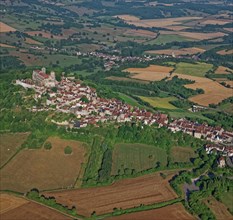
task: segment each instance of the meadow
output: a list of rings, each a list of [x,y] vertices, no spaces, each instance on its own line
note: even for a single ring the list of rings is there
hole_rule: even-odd
[[[142,144],[125,144],[121,143],[123,144],[117,144],[114,146],[113,157],[112,169],[111,173],[112,175],[116,175],[120,173],[124,173],[124,170],[128,168],[128,169],[138,171],[140,171],[152,168],[159,166],[166,166],[167,162],[167,155],[165,150],[148,145]]]
[[[27,138],[29,134],[30,133],[7,133],[5,134],[0,134],[0,167],[2,167],[20,148],[21,146]]]
[[[203,77],[205,77],[205,75],[213,66],[212,64],[202,63],[199,62],[194,64],[193,63],[189,63],[181,62],[176,64],[175,70],[174,72],[178,74],[184,74],[192,76]]]
[[[190,162],[191,157],[192,158],[195,158],[196,156],[196,155],[193,149],[189,147],[173,147],[171,150],[171,158],[172,162]]]
[[[159,108],[168,109],[177,109],[177,107],[176,107],[170,103],[170,101],[174,101],[178,99],[177,98],[170,96],[172,97],[159,98],[161,97],[147,97],[139,96],[139,98],[146,102],[148,102],[151,106]]]

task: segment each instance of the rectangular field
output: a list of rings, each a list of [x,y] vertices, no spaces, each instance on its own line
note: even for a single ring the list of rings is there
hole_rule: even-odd
[[[170,101],[174,101],[178,99],[174,97],[159,98],[161,97],[147,97],[139,96],[143,101],[148,102],[151,106],[160,108],[171,109],[178,109],[175,106],[169,103]]]
[[[27,138],[29,134],[30,133],[9,133],[5,134],[0,134],[0,167],[4,165],[16,152],[19,148],[24,142]]]
[[[193,76],[204,77],[207,71],[208,72],[213,66],[212,64],[202,63],[199,62],[194,64],[192,63],[187,63],[181,62],[177,64],[176,63],[176,68],[174,72],[180,74],[185,74]]]
[[[82,163],[86,162],[85,154],[86,152],[85,144],[81,143],[77,141],[65,140],[56,137],[52,137],[47,140],[52,144],[52,149],[48,150],[44,149],[34,150],[25,149],[19,152],[1,171],[1,181],[0,190],[13,190],[19,192],[26,192],[33,188],[36,188],[40,190],[51,189],[64,188],[68,187],[73,186],[80,173]],[[71,146],[73,151],[71,155],[65,155],[64,150],[65,146]]]
[[[191,147],[173,147],[171,150],[171,158],[172,162],[190,162],[190,159],[196,157],[196,155],[194,151]]]
[[[149,67],[143,68],[130,68],[123,70],[126,72],[128,72],[132,74],[131,78],[136,79],[150,81],[159,81],[169,76],[170,72],[173,71],[173,68],[171,67],[155,65],[150,65]]]
[[[177,198],[177,196],[170,186],[168,182],[170,178],[174,175],[174,173],[170,174],[168,178],[164,179],[161,177],[159,173],[152,174],[130,179],[126,179],[118,181],[109,186],[79,189],[75,190],[71,190],[43,193],[46,196],[54,196],[57,202],[61,204],[66,205],[69,207],[76,206],[78,213],[85,216],[89,216],[95,211],[97,215],[107,213],[111,213],[114,208],[120,208],[125,209],[137,206],[141,204],[145,204],[145,205],[157,203]]]
[[[160,163],[161,166],[165,166],[167,163],[167,156],[166,151],[157,147],[152,146],[143,144],[116,144],[114,148],[113,155],[112,171],[111,172],[112,175],[117,175],[120,173],[124,173],[124,170],[128,168],[128,169],[138,171],[146,170],[150,168],[153,168],[157,166],[157,163]]]
[[[186,211],[184,207],[181,203],[177,203],[177,204],[170,205],[162,208],[146,211],[144,211],[128,214],[123,215],[114,217],[107,218],[106,220],[160,220],[158,219],[165,220],[193,220],[195,219],[191,214]]]
[[[0,194],[0,219],[3,220],[34,220],[71,220],[71,218],[64,215],[59,212],[56,211],[39,204],[29,201],[23,198],[21,198],[8,194]]]

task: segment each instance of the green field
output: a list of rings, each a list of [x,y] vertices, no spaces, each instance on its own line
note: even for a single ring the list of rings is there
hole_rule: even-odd
[[[181,147],[175,147],[171,149],[171,158],[172,162],[189,162],[190,160],[190,158],[194,158],[196,155],[194,151],[191,147],[185,147],[187,148]]]
[[[112,175],[117,175],[118,173],[122,174],[126,168],[130,169],[130,170],[134,169],[136,171],[140,171],[156,167],[159,165],[164,166],[167,164],[167,155],[165,150],[153,146],[142,144],[127,144],[121,143],[123,144],[116,144],[114,148],[113,154]]]
[[[146,44],[155,44],[159,45],[168,43],[173,42],[182,42],[191,40],[191,39],[181,36],[173,34],[169,35],[159,35],[159,37],[155,39],[147,41]]]
[[[220,195],[220,198],[223,203],[224,203],[231,213],[233,213],[233,192],[231,191],[227,192],[225,192]]]
[[[122,93],[119,93],[119,97],[126,103],[132,106],[142,107],[136,100],[131,97],[126,95]]]
[[[233,114],[233,103],[224,103],[226,104],[222,104],[217,108],[220,110],[226,112],[230,114]]]
[[[170,109],[177,109],[177,108],[168,102],[172,101],[177,100],[177,98],[173,97],[159,98],[161,97],[147,97],[139,96],[143,101],[148,102],[151,106],[159,108]]]
[[[203,63],[199,63],[201,62],[195,64],[189,63],[179,62],[181,63],[176,64],[176,68],[174,72],[180,74],[184,74],[188,75],[201,77],[205,77],[206,72],[207,72],[214,66],[211,64]]]

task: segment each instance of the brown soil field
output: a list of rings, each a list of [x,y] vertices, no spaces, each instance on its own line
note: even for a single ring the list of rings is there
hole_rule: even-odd
[[[16,29],[2,22],[0,22],[0,33],[4,32],[8,32],[13,31],[11,32],[16,31]]]
[[[173,25],[171,26],[166,26],[166,30],[167,29],[175,31],[180,31],[185,29],[189,27],[185,26],[183,26],[179,25],[181,26],[177,25]]]
[[[17,51],[13,50],[15,51],[9,51],[9,53],[10,55],[18,57],[20,61],[21,60],[26,66],[32,66],[39,65],[40,62],[41,64],[41,58],[37,57],[33,54],[28,53],[27,51],[23,52]]]
[[[157,34],[151,31],[138,29],[137,30],[135,29],[128,29],[125,33],[124,31],[124,35],[133,36],[140,36],[145,37],[154,38],[158,35]]]
[[[223,100],[232,96],[233,96],[233,90],[225,87],[221,85],[217,82],[207,78],[201,77],[192,76],[188,75],[180,74],[173,73],[172,76],[176,75],[180,78],[193,80],[196,82],[193,84],[189,84],[185,86],[188,88],[195,89],[199,88],[203,89],[205,93],[194,96],[190,98],[188,99],[193,102],[204,106],[208,106],[210,104],[217,104]]]
[[[131,82],[144,83],[148,84],[150,82],[146,81],[140,80],[123,77],[119,77],[111,76],[110,77],[106,77],[106,79],[116,81],[127,81]]]
[[[229,50],[222,50],[217,52],[217,54],[224,55],[228,55],[233,54],[233,49]]]
[[[31,36],[39,36],[37,35],[42,34],[42,37],[50,39],[52,39],[52,35],[53,37],[53,39],[64,39],[67,37],[58,35],[53,35],[49,32],[41,31],[27,31],[29,32],[24,32],[27,34]]]
[[[223,66],[219,66],[215,71],[215,74],[230,74],[230,72],[233,73],[233,70],[229,68]]]
[[[14,155],[17,150],[24,142],[27,138],[29,134],[30,133],[9,133],[5,134],[0,134],[0,167],[2,166]]]
[[[224,28],[224,30],[231,32],[233,32],[233,28]]]
[[[205,52],[205,50],[200,48],[192,47],[190,48],[183,48],[177,49],[171,50],[173,49],[158,50],[154,50],[146,51],[146,53],[153,54],[170,55],[174,54],[177,55],[191,55],[199,53],[201,53]]]
[[[194,220],[195,218],[185,210],[184,206],[180,203],[178,203],[172,205],[157,209],[147,211],[143,211],[114,217],[106,218],[106,220],[160,220]]]
[[[68,140],[64,140],[56,137],[52,137],[48,139],[52,144],[52,149],[50,150],[41,149],[37,150],[30,150],[26,149],[19,152],[1,171],[1,181],[0,190],[12,190],[20,192],[26,192],[33,188],[36,188],[40,190],[45,190],[62,188],[66,188],[74,185],[76,180],[79,176],[81,168],[82,163],[86,163],[86,150],[84,144],[77,141]],[[64,155],[64,148],[68,145],[72,147],[73,153],[70,155]]]
[[[79,214],[86,216],[90,216],[93,211],[98,215],[106,213],[111,213],[114,208],[121,208],[125,209],[137,206],[141,204],[145,204],[145,205],[162,202],[176,198],[177,196],[170,186],[168,182],[170,178],[174,175],[174,171],[168,175],[166,179],[162,178],[159,173],[156,173],[135,178],[121,180],[116,182],[111,185],[102,187],[86,188],[81,189],[56,192],[52,192],[44,193],[45,196],[54,196],[57,202],[61,204],[66,205],[69,207],[76,206]]]
[[[198,20],[203,18],[201,17],[184,17],[174,18],[156,19],[142,19],[142,20],[137,17],[129,15],[117,15],[119,16],[114,16],[123,20],[129,24],[132,24],[136,26],[147,27],[165,27],[174,25],[178,26],[184,22],[184,21],[189,20]]]
[[[169,74],[173,69],[174,68],[170,67],[155,65],[150,65],[149,67],[143,68],[129,68],[124,70],[125,72],[129,72],[132,74],[131,78],[136,79],[150,81],[159,81],[163,79],[168,76],[169,76]]]
[[[66,216],[52,209],[46,207],[42,205],[29,201],[25,199],[21,198],[8,194],[0,194],[0,219],[3,220],[71,220],[72,218]]]
[[[15,48],[15,46],[7,45],[9,44],[4,44],[0,43],[0,47],[11,48]]]
[[[217,220],[233,220],[233,217],[229,211],[228,211],[226,206],[222,203],[218,201],[213,197],[210,197],[204,201],[205,203],[211,210],[214,214]]]
[[[222,37],[226,35],[226,34],[221,32],[209,33],[188,32],[182,31],[175,31],[177,32],[171,31],[160,31],[161,34],[167,34],[172,35],[170,34],[175,34],[185,37],[192,38],[198,40],[206,40],[216,38]]]
[[[215,25],[222,25],[232,22],[231,20],[227,20],[217,19],[207,19],[202,22],[201,23],[201,24],[208,25],[208,24]]]
[[[226,81],[222,81],[224,82],[232,88],[233,88],[233,81],[227,80]]]
[[[29,44],[42,45],[42,43],[37,41],[30,38],[26,38],[25,42]]]

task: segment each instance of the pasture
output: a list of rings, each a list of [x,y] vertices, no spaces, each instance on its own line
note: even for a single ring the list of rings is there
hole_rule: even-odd
[[[126,103],[132,106],[134,106],[143,107],[137,102],[138,101],[133,98],[125,94],[121,93],[119,93],[119,97]]]
[[[130,68],[123,70],[126,72],[132,73],[131,74],[130,78],[136,79],[150,81],[159,81],[165,78],[166,77],[168,77],[173,70],[173,69],[174,68],[170,67],[155,65],[150,65],[149,67],[143,68]]]
[[[172,42],[183,42],[193,40],[190,38],[188,38],[174,34],[161,34],[155,39],[153,39],[146,42],[145,44],[149,44],[154,45],[152,44],[159,45],[164,44]]]
[[[180,36],[189,38],[195,40],[208,40],[216,38],[220,38],[226,35],[225,33],[219,32],[205,33],[199,32],[195,32],[179,31],[161,31],[159,32],[163,35],[168,35],[175,34]]]
[[[168,55],[173,55],[177,56],[182,55],[191,55],[199,53],[201,53],[205,52],[205,50],[200,48],[192,47],[191,48],[187,48],[173,49],[156,50],[145,51],[147,52],[145,53],[151,54]]]
[[[0,22],[0,33],[7,32],[13,31],[11,32],[16,31],[16,29],[6,24],[7,23]]]
[[[191,84],[185,85],[185,87],[193,89],[197,89],[200,88],[204,90],[204,94],[200,94],[189,98],[189,100],[200,105],[207,106],[210,104],[217,104],[223,100],[232,96],[232,89],[228,88],[227,88],[223,86],[217,82],[207,78],[181,74],[177,74],[175,73],[171,75],[173,76],[177,75],[180,78],[187,79],[195,81],[195,83]]]
[[[116,81],[122,81],[133,82],[140,83],[144,83],[148,84],[150,82],[146,81],[135,79],[124,77],[110,76],[108,77],[104,78],[106,79]]]
[[[2,167],[17,151],[27,138],[29,134],[30,133],[9,133],[5,134],[0,134],[0,167]]]
[[[112,175],[117,175],[120,173],[124,173],[124,170],[128,168],[128,169],[135,170],[136,172],[156,167],[157,167],[159,163],[161,166],[165,166],[167,163],[167,156],[166,151],[157,147],[152,146],[143,144],[125,144],[121,143],[123,144],[116,144],[114,148],[113,155],[112,171],[111,172]]]
[[[221,193],[220,198],[223,204],[229,209],[232,214],[233,212],[233,202],[232,204],[233,198],[233,192],[231,191],[227,192]]]
[[[189,213],[185,210],[184,206],[180,203],[177,203],[175,204],[160,208],[147,211],[143,211],[119,216],[107,218],[106,220],[141,220],[145,219],[152,220],[156,220],[161,219],[166,220],[170,219],[175,220],[179,220],[183,219],[188,220],[194,220],[195,218]]]
[[[202,63],[201,62],[195,63],[189,63],[181,62],[176,64],[176,67],[174,72],[180,74],[184,74],[193,76],[204,77],[207,71],[208,72],[213,66],[212,64]]]
[[[205,201],[205,203],[211,210],[214,214],[217,220],[218,218],[218,220],[225,219],[233,219],[233,218],[230,212],[228,211],[226,206],[222,203],[218,201],[213,197],[208,197]]]
[[[100,187],[85,188],[73,190],[59,191],[55,191],[43,193],[43,195],[47,196],[51,196],[55,197],[56,201],[61,204],[71,207],[73,206],[77,207],[78,214],[89,216],[95,211],[97,215],[114,212],[113,211],[114,208],[120,208],[125,209],[134,207],[143,204],[147,205],[161,202],[171,200],[177,198],[177,196],[170,186],[168,182],[174,174],[172,171],[166,179],[162,178],[159,173],[156,173],[135,178],[127,179],[122,180],[115,182],[111,185]]]
[[[203,17],[181,17],[173,18],[155,19],[141,19],[135,16],[127,15],[118,15],[114,17],[117,17],[125,21],[126,23],[141,27],[162,27],[175,26],[182,25],[185,21],[190,20],[198,20],[202,18]]]
[[[139,96],[139,98],[146,102],[148,102],[151,106],[159,108],[170,109],[178,109],[175,106],[170,103],[170,101],[174,101],[178,99],[174,97],[167,97],[163,98],[157,97],[147,97]]]
[[[196,155],[194,151],[191,147],[173,147],[171,150],[171,158],[172,162],[190,162],[190,158],[192,158],[196,157]]]
[[[52,209],[46,207],[37,203],[32,202],[25,199],[8,194],[5,194],[1,193],[0,196],[0,219],[3,220],[11,220],[15,219],[32,220],[32,219],[39,220],[71,220],[72,218],[66,216]]]
[[[47,141],[51,142],[52,146],[52,150],[41,149],[37,150],[33,150],[25,149],[20,151],[1,171],[1,181],[0,190],[13,190],[19,192],[26,192],[33,188],[36,188],[40,190],[51,189],[63,188],[70,187],[74,185],[77,178],[79,178],[79,174],[81,169],[81,165],[87,161],[85,156],[86,152],[85,144],[77,141],[68,140],[64,140],[56,137],[50,137]],[[70,155],[64,155],[64,148],[67,146],[71,146],[73,151]]]

